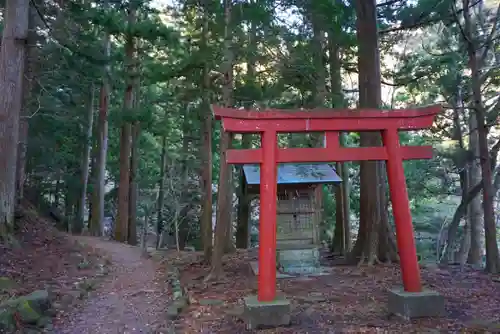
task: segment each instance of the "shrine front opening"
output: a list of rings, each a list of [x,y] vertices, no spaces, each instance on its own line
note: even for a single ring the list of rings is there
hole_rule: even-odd
[[[385,161],[396,231],[397,242],[404,289],[390,290],[389,311],[407,317],[434,316],[442,313],[444,307],[442,298],[434,292],[422,289],[419,266],[417,258],[412,222],[403,164],[403,160],[432,158],[432,146],[401,146],[399,138],[399,131],[417,130],[430,128],[442,107],[434,106],[415,109],[397,110],[381,110],[373,109],[353,110],[317,109],[309,111],[289,111],[273,109],[267,109],[263,111],[251,111],[213,106],[215,118],[221,120],[223,131],[234,133],[256,133],[261,135],[261,149],[229,149],[226,153],[226,162],[232,164],[260,164],[260,195],[258,295],[245,298],[246,320],[250,327],[261,325],[281,325],[291,321],[286,314],[288,302],[276,294],[276,225],[277,163],[306,163],[360,161]],[[325,148],[278,148],[277,133],[295,133],[297,132],[323,132],[325,136]],[[339,132],[365,132],[378,131],[382,136],[383,146],[375,147],[341,147],[339,141]],[[272,308],[274,304],[275,310],[262,311],[261,307]],[[276,316],[279,312],[283,312],[283,317]],[[270,313],[275,315],[266,317]]]

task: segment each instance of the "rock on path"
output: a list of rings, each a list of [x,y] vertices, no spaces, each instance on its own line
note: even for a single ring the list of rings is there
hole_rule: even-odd
[[[69,316],[60,324],[56,328],[56,334],[95,334],[161,333],[168,333],[167,329],[161,329],[165,322],[164,311],[168,301],[168,297],[163,286],[157,276],[157,266],[152,260],[143,258],[139,248],[111,241],[90,237],[77,237],[78,240],[92,247],[109,257],[112,263],[109,273],[109,277],[83,303],[79,308],[72,310]]]

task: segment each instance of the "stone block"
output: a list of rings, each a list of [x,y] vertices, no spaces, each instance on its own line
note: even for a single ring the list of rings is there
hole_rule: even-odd
[[[398,288],[389,290],[388,308],[390,313],[408,319],[427,317],[437,317],[445,315],[444,297],[434,291],[425,289],[421,292],[407,292],[402,288]]]
[[[259,328],[273,327],[286,326],[290,324],[291,318],[290,319],[291,306],[290,301],[285,299],[284,296],[277,296],[274,301],[266,302],[262,302],[258,300],[257,296],[252,295],[244,298],[244,307],[243,318],[246,323],[248,330],[255,330]]]
[[[258,276],[259,272],[259,266],[258,261],[251,261],[250,264],[251,270],[254,275]],[[286,274],[281,273],[277,271],[276,270],[276,275],[277,279],[285,279],[294,278],[294,276]]]
[[[290,249],[282,250],[278,251],[278,262],[280,266],[285,273],[298,274],[304,274],[318,272],[320,265],[319,257],[320,258],[318,249],[314,247],[310,247],[308,248]]]

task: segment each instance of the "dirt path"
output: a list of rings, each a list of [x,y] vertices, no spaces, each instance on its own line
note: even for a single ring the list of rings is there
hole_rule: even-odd
[[[157,274],[157,266],[152,260],[142,257],[139,248],[115,242],[89,237],[77,237],[78,240],[94,248],[100,252],[110,257],[112,263],[108,279],[90,295],[80,308],[74,310],[56,330],[56,333],[65,334],[76,334],[97,333],[101,334],[156,333],[169,333],[164,327],[165,319],[163,312],[169,299]]]

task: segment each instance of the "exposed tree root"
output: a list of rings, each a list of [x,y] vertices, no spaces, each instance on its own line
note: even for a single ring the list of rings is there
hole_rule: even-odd
[[[19,243],[11,231],[4,226],[0,226],[0,245],[2,245],[6,248],[12,248],[19,247]]]
[[[203,281],[205,283],[206,283],[220,279],[223,273],[222,268],[214,267],[213,266],[211,270],[209,273]]]
[[[8,239],[8,235],[4,228],[3,229],[0,225],[0,244],[6,244]]]
[[[368,256],[362,255],[359,262],[358,261],[357,267],[360,267],[365,265],[369,267],[373,267],[371,266],[382,264],[382,263],[379,259],[375,254],[370,255]],[[365,260],[366,258],[366,262]]]

